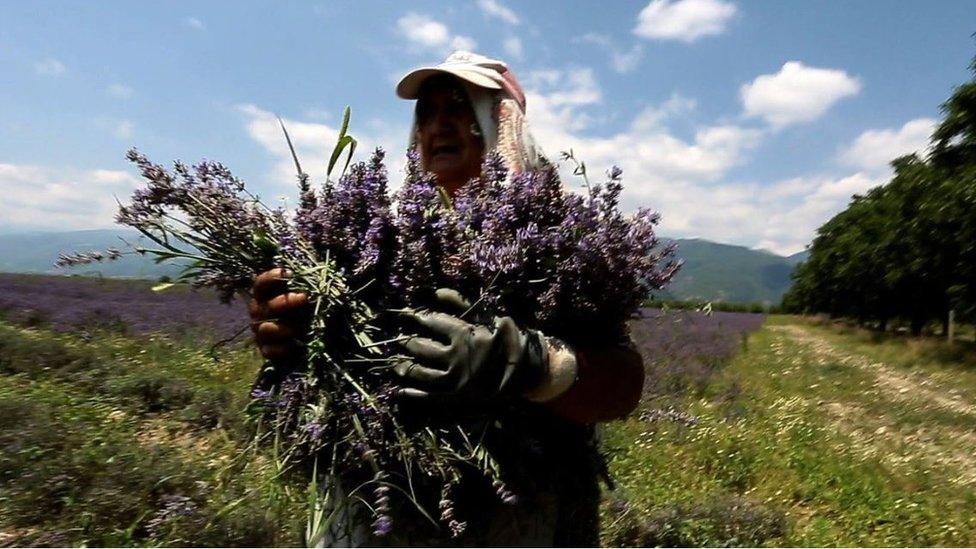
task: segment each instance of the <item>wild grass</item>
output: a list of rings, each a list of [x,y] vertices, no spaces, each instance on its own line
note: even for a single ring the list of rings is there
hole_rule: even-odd
[[[301,484],[278,477],[272,459],[250,447],[252,429],[245,422],[244,408],[248,382],[258,364],[251,349],[239,348],[229,351],[222,362],[214,363],[207,346],[194,347],[162,337],[129,339],[110,331],[87,337],[0,324],[0,545],[62,546],[67,545],[129,546],[184,545],[252,546],[300,544],[305,498]]]
[[[976,443],[971,434],[976,417],[968,414],[976,380],[967,374],[974,365],[965,353],[948,352],[936,342],[872,341],[866,333],[819,328],[789,317],[771,317],[763,328],[749,337],[748,346],[717,373],[704,391],[688,392],[672,400],[699,421],[694,425],[632,419],[607,429],[607,440],[618,449],[611,467],[621,486],[604,506],[604,542],[609,545],[698,545],[897,546],[970,545],[976,542],[976,520],[971,510],[976,502]],[[940,399],[952,391],[962,395],[957,399]],[[927,384],[902,386],[909,381]],[[964,375],[949,378],[947,372]]]
[[[976,367],[970,347],[931,340],[876,336],[857,329],[818,325],[793,317],[770,316],[757,332],[760,318],[678,312],[667,319],[653,312],[633,332],[648,360],[648,382],[641,412],[603,429],[617,490],[607,492],[603,507],[603,542],[608,545],[761,546],[871,546],[974,545],[976,539],[976,440]],[[259,357],[246,343],[228,346],[213,360],[210,342],[178,335],[136,335],[108,327],[93,331],[66,331],[19,321],[0,322],[0,545],[236,546],[301,544],[306,504],[303,480],[279,473],[269,452],[252,447],[253,429],[242,412]]]

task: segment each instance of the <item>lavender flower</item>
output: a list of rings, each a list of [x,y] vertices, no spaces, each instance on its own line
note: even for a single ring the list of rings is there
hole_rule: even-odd
[[[400,196],[398,278],[396,288],[414,297],[433,285],[451,286],[468,295],[478,295],[495,313],[511,315],[524,324],[578,342],[582,339],[612,340],[652,290],[662,287],[675,273],[680,264],[672,258],[673,248],[660,247],[653,231],[659,217],[645,209],[625,218],[618,209],[622,186],[619,168],[610,169],[608,182],[593,187],[585,197],[565,193],[554,166],[513,175],[510,181],[499,156],[493,153],[486,158],[480,180],[470,182],[457,193],[451,209],[440,205],[431,180],[421,177],[415,156],[408,163],[408,182]],[[575,326],[587,326],[587,333],[576,333]],[[604,331],[590,329],[605,326]]]
[[[72,267],[105,261],[110,261],[115,260],[121,257],[122,253],[115,249],[110,249],[105,252],[98,251],[80,252],[68,254],[60,253],[55,266],[61,268],[68,267]]]
[[[388,535],[392,530],[393,523],[392,522],[392,518],[388,515],[384,514],[378,516],[374,521],[372,525],[374,535],[381,537]]]
[[[446,231],[445,220],[447,213],[441,203],[432,175],[422,170],[418,151],[412,150],[407,155],[406,178],[403,187],[397,196],[397,213],[395,222],[398,249],[393,268],[392,283],[394,289],[403,296],[406,304],[430,299],[432,291],[431,282],[441,279],[449,236]]]
[[[354,287],[370,284],[374,286],[371,296],[387,294],[386,281],[394,243],[393,221],[387,189],[387,176],[383,161],[385,153],[378,147],[369,162],[356,164],[333,186],[325,187],[322,198],[304,197],[295,222],[300,234],[312,245],[321,258],[328,254],[346,274]]]
[[[161,499],[162,505],[148,522],[146,526],[147,531],[152,538],[158,537],[162,534],[165,527],[174,521],[182,517],[190,517],[196,514],[198,507],[190,498],[178,495],[164,495]]]

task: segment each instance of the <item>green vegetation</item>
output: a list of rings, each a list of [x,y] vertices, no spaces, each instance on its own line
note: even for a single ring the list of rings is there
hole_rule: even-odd
[[[976,315],[976,62],[974,58],[972,80],[956,88],[952,96],[942,107],[944,118],[931,137],[932,153],[924,158],[915,153],[892,161],[895,175],[887,185],[872,189],[864,195],[855,195],[849,207],[819,228],[808,258],[796,271],[794,285],[784,299],[784,308],[797,312],[823,312],[835,317],[850,317],[864,323],[875,323],[882,332],[892,320],[905,319],[910,323],[912,334],[919,334],[928,322],[939,321],[947,325],[949,310],[955,310],[960,318],[973,319]]]
[[[758,303],[766,305],[778,304],[790,285],[790,276],[794,269],[793,256],[789,258],[776,255],[766,251],[749,249],[745,247],[711,242],[699,239],[677,239],[677,256],[684,261],[683,267],[665,290],[659,293],[662,299],[719,301],[733,303]]]
[[[712,364],[707,375],[688,369],[688,384],[659,376],[672,392],[651,389],[638,417],[608,425],[604,432],[617,489],[606,494],[603,510],[606,545],[731,545],[868,546],[973,545],[976,541],[976,436],[971,432],[976,410],[976,344],[948,345],[941,341],[894,336],[794,317],[770,317],[765,326],[736,345],[741,351],[725,364]],[[306,506],[304,482],[279,473],[270,450],[256,450],[251,444],[252,426],[245,421],[246,392],[259,360],[248,346],[228,348],[215,363],[207,344],[161,336],[134,337],[111,331],[70,334],[0,322],[0,545],[232,545],[300,545]],[[671,356],[661,356],[662,364],[675,369]]]
[[[749,313],[766,314],[775,314],[779,312],[779,307],[760,303],[749,303],[695,300],[652,300],[645,302],[646,307],[666,309],[708,311],[719,311]]]
[[[160,337],[132,339],[110,332],[71,336],[0,323],[0,545],[299,545],[305,506],[302,485],[277,477],[273,459],[251,447],[252,428],[244,423],[247,387],[258,364],[250,349],[238,348],[227,351],[222,362],[214,362],[207,347]]]
[[[884,337],[850,327],[821,326],[794,317],[772,317],[739,354],[702,390],[646,403],[644,415],[607,428],[606,438],[615,451],[610,469],[620,485],[604,504],[604,542],[609,545],[699,545],[902,546],[973,545],[976,541],[976,438],[971,431],[976,412],[976,351],[969,347],[908,338]],[[666,404],[681,412],[669,415],[649,412]]]

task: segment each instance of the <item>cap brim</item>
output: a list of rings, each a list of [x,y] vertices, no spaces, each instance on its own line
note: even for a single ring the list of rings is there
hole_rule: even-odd
[[[399,97],[405,99],[417,99],[423,82],[428,78],[437,74],[449,74],[480,87],[491,89],[502,89],[501,85],[487,75],[468,69],[457,69],[445,67],[426,67],[412,71],[402,78],[396,87],[396,92]]]

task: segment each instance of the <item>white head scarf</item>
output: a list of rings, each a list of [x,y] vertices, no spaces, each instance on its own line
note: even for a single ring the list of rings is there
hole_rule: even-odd
[[[529,131],[525,115],[525,97],[520,85],[512,73],[503,62],[468,52],[459,51],[453,53],[440,65],[418,69],[407,74],[396,87],[399,97],[417,99],[423,80],[436,74],[446,73],[458,78],[467,95],[484,142],[485,151],[497,150],[505,161],[510,175],[540,167],[543,156],[541,149],[537,146]],[[418,127],[414,117],[409,142],[411,147],[416,146]]]

